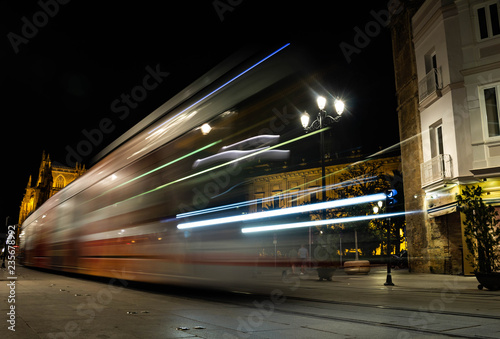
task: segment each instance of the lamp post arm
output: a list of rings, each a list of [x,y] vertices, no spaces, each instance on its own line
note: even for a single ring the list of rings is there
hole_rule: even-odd
[[[307,132],[310,132],[315,131],[321,129],[320,127],[320,123],[317,118],[316,120],[313,121],[310,126],[305,128],[306,133]]]
[[[324,119],[324,125],[327,126],[327,125],[335,123],[339,121],[341,116],[339,115],[338,115],[334,117],[330,115],[326,115],[326,117]]]

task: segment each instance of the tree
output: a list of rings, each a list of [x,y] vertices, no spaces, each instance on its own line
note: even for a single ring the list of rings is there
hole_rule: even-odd
[[[381,161],[366,161],[349,166],[346,170],[340,177],[343,186],[337,192],[338,198],[347,198],[363,196],[384,192],[390,188],[394,188],[400,191],[397,198],[398,202],[393,206],[392,211],[398,211],[404,209],[404,205],[402,187],[402,177],[400,172],[394,170],[393,175],[384,174],[381,169],[382,165]],[[386,223],[389,220],[381,219],[374,219],[370,221],[362,221],[354,222],[342,227],[352,229],[357,233],[359,248],[364,255],[369,255],[373,253],[377,247],[387,239],[387,230]],[[337,217],[352,217],[373,214],[377,203],[350,206],[338,212]],[[400,238],[400,230],[404,223],[404,218],[391,218],[391,243],[395,244],[402,241]]]
[[[466,258],[469,261],[476,272],[485,273],[491,273],[500,269],[499,251],[500,247],[499,243],[500,239],[500,228],[497,226],[499,222],[498,218],[498,213],[493,206],[485,204],[481,197],[482,189],[480,186],[469,186],[462,190],[461,194],[456,197],[460,211],[465,215],[464,225],[464,234],[466,239],[466,243],[470,253]]]

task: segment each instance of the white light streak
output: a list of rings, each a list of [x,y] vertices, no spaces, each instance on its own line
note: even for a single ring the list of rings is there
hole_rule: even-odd
[[[240,222],[260,219],[287,215],[331,208],[335,208],[354,205],[382,200],[386,198],[386,196],[383,192],[376,194],[360,197],[351,198],[331,201],[294,207],[276,210],[239,215],[227,217],[211,219],[186,223],[182,223],[177,226],[178,229],[184,229],[217,225],[235,222]]]
[[[406,214],[406,212],[394,212],[396,213],[379,214],[351,217],[340,218],[323,220],[317,220],[299,223],[293,223],[272,225],[242,228],[242,233],[249,233],[273,231],[298,228],[307,227],[328,225],[335,224],[347,223],[351,222],[368,220],[386,218],[401,216]]]
[[[264,203],[269,202],[274,200],[275,196],[270,196],[270,197],[251,200],[220,206],[210,208],[201,210],[197,210],[178,214],[175,218],[185,218],[198,215],[207,214],[215,212],[219,212],[230,209],[248,206],[255,204],[259,202]],[[305,189],[301,191],[299,186],[292,188],[287,192],[279,194],[281,198],[288,198],[297,195],[296,199],[299,198],[298,194],[304,196],[312,193],[316,193],[321,192],[325,190],[332,190],[344,187],[352,186],[353,184],[352,180],[326,186],[324,190],[322,187],[313,187]],[[375,175],[371,177],[363,178],[356,182],[362,183],[372,181],[377,178]]]

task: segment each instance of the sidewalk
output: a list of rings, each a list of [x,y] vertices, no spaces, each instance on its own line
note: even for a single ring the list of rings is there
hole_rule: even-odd
[[[288,276],[288,287],[283,290],[287,297],[311,300],[318,300],[318,302],[331,303],[342,305],[354,305],[379,308],[389,308],[405,310],[412,310],[416,312],[427,312],[471,314],[500,317],[500,291],[478,290],[478,282],[474,276],[458,276],[434,274],[410,273],[406,270],[392,270],[392,281],[395,286],[384,286],[387,276],[386,267],[372,267],[369,274],[348,275],[341,269],[336,270],[331,281],[319,281],[316,272],[312,270],[306,271],[306,274]]]
[[[276,268],[263,273],[263,278],[277,278],[271,294],[246,296],[242,299],[235,294],[222,293],[214,297],[212,290],[201,290],[199,294],[186,290],[153,285],[132,286],[114,279],[88,279],[84,277],[63,275],[21,267],[17,267],[15,312],[10,313],[8,278],[5,270],[0,271],[0,292],[3,301],[0,305],[4,325],[0,328],[0,338],[166,338],[196,337],[207,338],[222,338],[226,332],[232,334],[231,338],[280,338],[287,337],[334,338],[373,337],[396,338],[423,338],[435,333],[451,336],[456,333],[464,337],[479,335],[492,338],[499,332],[500,310],[500,292],[479,291],[474,277],[464,277],[422,274],[411,274],[404,270],[394,271],[394,287],[383,286],[387,272],[381,267],[373,267],[369,275],[346,275],[343,270],[337,270],[332,281],[318,281],[316,272],[311,270],[302,275],[296,275],[287,283],[281,279],[282,269]],[[247,332],[241,333],[241,319],[252,325]],[[178,326],[188,326],[192,332],[177,331]],[[11,316],[15,322],[15,332],[9,329]],[[204,325],[200,332],[193,331],[196,325]],[[431,331],[419,333],[419,329]]]
[[[474,276],[447,275],[443,274],[421,273],[410,273],[408,269],[392,269],[391,272],[392,281],[395,288],[435,290],[441,290],[446,287],[446,283],[452,282],[455,288],[462,291],[478,291],[477,286],[479,284]],[[370,275],[372,281],[378,286],[383,286],[387,279],[387,268],[383,266],[373,267],[368,275],[348,275],[341,269],[336,271],[333,278],[340,282],[345,282],[354,286],[361,288],[365,287],[366,277]]]
[[[442,289],[445,282],[456,281],[458,290],[476,290],[479,284],[474,276],[450,275],[426,273],[410,273],[408,269],[391,269],[391,276],[394,287],[402,288],[423,289]],[[374,286],[383,286],[387,279],[387,270],[386,266],[381,265],[379,266],[371,266],[371,271],[367,274],[355,274],[349,275],[344,272],[343,268],[336,269],[331,281],[348,286],[362,288],[369,288]],[[316,269],[307,269],[304,275],[297,273],[293,276],[299,277],[303,281],[313,281],[318,280]],[[289,268],[277,268],[280,274],[285,270],[290,274]],[[367,284],[367,280],[372,283]]]
[[[336,270],[331,281],[319,281],[317,273],[314,269],[306,271],[304,275],[289,275],[286,279],[282,279],[283,268],[276,268],[262,273],[261,279],[272,284],[272,289],[267,289],[266,296],[272,290],[281,292],[285,298],[309,300],[324,303],[337,304],[343,307],[357,306],[373,308],[387,308],[416,311],[445,312],[494,316],[500,317],[500,291],[478,290],[476,277],[432,274],[410,273],[406,270],[393,270],[392,275],[393,286],[384,286],[387,276],[385,267],[372,267],[369,274],[348,275],[341,269]],[[73,277],[29,269],[21,266],[17,268],[16,290],[18,301],[32,305],[40,303],[50,294],[56,302],[67,292],[54,294],[55,291],[71,290],[71,296],[82,291],[95,295],[108,287],[108,283],[90,282],[84,278]],[[9,305],[6,301],[9,292],[8,285],[8,271],[0,270],[0,292],[4,301],[0,307],[0,311],[7,312]],[[64,316],[64,304],[61,300],[60,309],[56,308],[53,311]],[[29,308],[22,308],[25,313]]]

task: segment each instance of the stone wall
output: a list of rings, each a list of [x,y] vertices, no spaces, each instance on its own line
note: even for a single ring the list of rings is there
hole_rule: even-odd
[[[414,49],[412,38],[411,18],[424,1],[405,1],[401,3],[402,9],[391,18],[391,29],[393,49],[393,57],[395,74],[396,92],[398,103],[397,107],[401,145],[402,170],[404,183],[405,199],[405,209],[408,213],[406,217],[406,226],[409,258],[410,270],[416,272],[429,272],[429,259],[426,220],[424,209],[424,201],[425,195],[421,187],[420,164],[423,162],[420,119],[418,96],[418,85]]]

